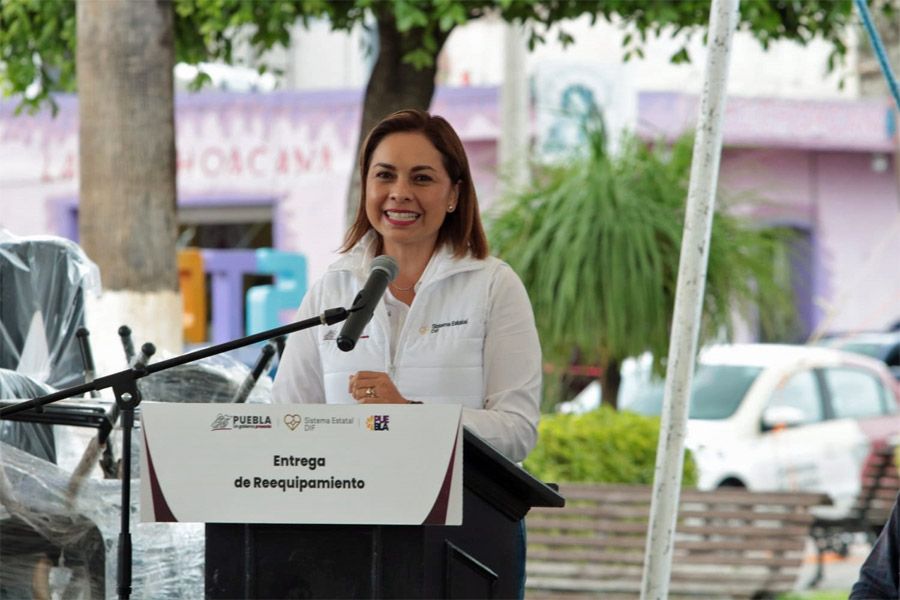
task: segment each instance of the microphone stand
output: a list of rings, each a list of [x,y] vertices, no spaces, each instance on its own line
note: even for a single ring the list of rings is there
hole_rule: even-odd
[[[359,306],[348,310],[344,308],[329,309],[315,317],[195,351],[151,364],[138,363],[125,370],[33,399],[0,408],[0,419],[32,409],[40,413],[44,405],[78,395],[109,388],[113,390],[122,420],[123,436],[122,463],[121,522],[119,540],[117,574],[118,595],[120,599],[126,600],[130,597],[132,580],[132,552],[130,524],[131,435],[134,422],[134,409],[139,405],[141,398],[136,381],[154,373],[280,336],[319,325],[330,325],[346,320]]]

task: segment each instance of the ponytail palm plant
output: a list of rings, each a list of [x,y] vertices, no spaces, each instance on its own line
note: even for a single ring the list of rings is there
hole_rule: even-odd
[[[580,363],[599,366],[603,402],[617,407],[619,366],[624,359],[651,351],[657,373],[663,373],[662,364],[668,352],[693,143],[691,135],[678,140],[672,147],[646,144],[634,137],[625,139],[620,152],[613,157],[608,151],[602,125],[589,133],[586,152],[561,165],[543,167],[530,189],[502,200],[486,217],[492,250],[519,273],[531,297],[546,362],[567,368],[575,355]],[[789,333],[795,319],[790,282],[777,277],[776,259],[787,252],[788,233],[783,230],[762,228],[727,213],[720,196],[714,220],[703,309],[702,340],[730,334],[735,312],[757,317],[764,331]]]

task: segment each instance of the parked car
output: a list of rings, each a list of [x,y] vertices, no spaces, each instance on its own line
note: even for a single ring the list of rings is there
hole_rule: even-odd
[[[896,379],[900,380],[900,330],[895,331],[877,332],[864,332],[842,335],[831,336],[823,339],[819,344],[849,352],[867,355],[882,361],[888,366]]]
[[[824,347],[757,344],[713,346],[700,352],[694,377],[685,442],[697,462],[700,489],[714,489],[721,486],[740,486],[759,491],[815,491],[828,493],[835,503],[822,516],[840,516],[848,510],[860,489],[863,466],[873,450],[893,441],[900,431],[900,386],[882,362],[868,357]],[[661,415],[665,380],[651,377],[649,356],[623,363],[619,408],[647,415]],[[595,381],[573,400],[560,408],[564,412],[581,412],[600,406],[599,386]]]

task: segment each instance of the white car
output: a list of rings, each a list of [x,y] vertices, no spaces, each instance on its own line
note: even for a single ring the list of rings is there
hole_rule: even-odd
[[[894,441],[900,431],[900,387],[882,362],[864,356],[821,347],[759,344],[713,346],[700,352],[692,385],[691,403],[685,442],[697,462],[700,489],[712,489],[722,486],[742,486],[755,491],[816,491],[829,493],[835,504],[821,515],[838,517],[848,511],[861,487],[863,465],[873,450]],[[660,415],[662,410],[664,380],[650,378],[649,356],[623,364],[619,408],[647,415]],[[577,397],[560,408],[564,412],[581,412],[599,405],[599,386],[594,382]]]

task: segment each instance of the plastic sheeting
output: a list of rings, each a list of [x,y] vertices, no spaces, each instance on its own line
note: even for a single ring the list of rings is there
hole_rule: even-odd
[[[0,422],[0,598],[31,598],[43,592],[50,597],[83,600],[117,597],[117,548],[120,529],[121,480],[105,478],[96,461],[85,461],[90,468],[83,477],[73,475],[97,436],[99,429],[4,420]],[[18,238],[0,228],[0,399],[30,399],[84,382],[84,364],[75,334],[84,322],[84,293],[99,291],[99,271],[76,244],[60,238],[44,237]],[[133,598],[198,598],[203,596],[205,540],[203,524],[140,524],[139,504],[141,431],[138,423],[132,436],[131,511]],[[254,381],[251,369],[231,357],[221,355],[159,372],[137,380],[144,400],[163,402],[270,402],[272,381],[266,374]],[[111,392],[106,390],[103,398],[65,400],[57,405],[82,402],[108,413],[112,411]],[[115,460],[121,456],[121,430],[114,430],[110,444]]]
[[[117,557],[120,526],[121,484],[119,480],[90,479],[82,483],[75,498],[68,493],[71,474],[45,461],[5,444],[0,444],[3,461],[0,473],[0,533],[4,542],[0,546],[0,598],[31,598],[34,594],[33,586],[43,586],[53,597],[89,600],[117,597]],[[132,543],[132,594],[134,598],[175,599],[203,597],[205,554],[204,526],[200,524],[160,524],[139,522],[139,480],[133,478],[130,520]]]
[[[116,568],[121,499],[121,481],[103,478],[99,468],[95,468],[76,486],[70,486],[75,471],[97,429],[54,425],[59,467],[7,444],[0,444],[0,598],[32,598],[31,584],[36,575],[56,597],[82,599],[117,598]],[[132,438],[132,491],[131,524],[133,551],[133,598],[198,598],[203,596],[205,539],[203,524],[148,524],[139,522],[139,452],[142,447],[139,422]],[[227,356],[218,356],[157,373],[138,380],[145,401],[206,402],[231,402],[252,372],[247,366]],[[246,401],[256,403],[270,401],[272,379],[265,374],[257,380]],[[111,404],[98,399],[79,401],[86,405],[111,408]],[[121,456],[121,431],[114,434],[115,457]],[[24,393],[54,391],[46,386],[30,388]],[[15,384],[23,384],[22,377],[14,377]],[[12,389],[6,378],[5,389]]]
[[[76,244],[66,239],[52,236],[17,237],[0,228],[0,367],[24,373],[58,388],[83,382],[83,365],[75,335],[84,322],[84,293],[100,291],[99,269]]]
[[[0,440],[31,454],[55,464],[57,460],[55,439],[52,425],[36,423],[1,420],[0,425]],[[55,389],[28,376],[11,370],[0,368],[0,399],[29,399],[52,393]]]
[[[200,361],[189,363],[158,372],[137,381],[144,399],[162,402],[225,403],[237,401],[239,394],[243,392],[242,386],[251,375],[251,370],[245,365],[229,355],[218,355]],[[270,401],[272,380],[267,376],[261,376],[255,383],[244,401],[250,403],[264,403]],[[159,361],[151,360],[151,364]]]

